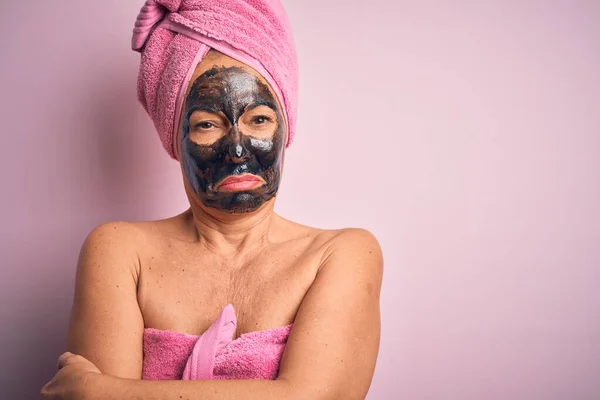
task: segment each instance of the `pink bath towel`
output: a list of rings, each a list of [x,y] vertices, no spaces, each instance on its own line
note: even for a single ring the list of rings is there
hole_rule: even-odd
[[[237,324],[234,308],[230,303],[223,310],[212,325],[200,337],[176,332],[148,328],[144,330],[144,347],[143,380],[171,380],[182,379],[186,380],[209,379],[274,379],[278,376],[280,360],[292,327],[291,324],[282,327],[246,333],[233,340]]]
[[[138,98],[153,121],[163,145],[172,158],[176,158],[175,141],[179,127],[179,118],[188,83],[197,65],[211,48],[235,59],[255,69],[269,84],[277,96],[282,106],[288,129],[287,146],[291,144],[294,137],[297,111],[298,70],[297,57],[289,22],[280,0],[147,0],[138,15],[132,37],[132,48],[142,54],[137,86]]]

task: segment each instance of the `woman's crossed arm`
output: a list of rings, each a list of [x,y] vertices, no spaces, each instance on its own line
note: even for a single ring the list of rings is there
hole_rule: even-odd
[[[62,368],[57,375],[42,391],[42,399],[123,400],[228,400],[232,399],[263,400],[291,400],[364,399],[370,385],[379,348],[380,328],[379,300],[383,268],[382,254],[376,239],[366,231],[358,229],[344,230],[333,239],[315,279],[300,306],[281,361],[279,375],[276,380],[231,380],[153,381],[141,380],[142,362],[143,319],[137,303],[136,290],[139,263],[136,254],[129,253],[130,240],[135,240],[135,227],[122,223],[101,226],[91,233],[83,247],[77,273],[75,300],[69,332],[68,349],[77,355],[61,355]]]

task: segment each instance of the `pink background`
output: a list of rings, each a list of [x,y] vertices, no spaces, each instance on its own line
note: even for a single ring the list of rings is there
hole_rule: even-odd
[[[470,2],[287,0],[286,5],[295,31],[301,63],[300,121],[296,142],[289,151],[278,209],[285,217],[321,227],[362,226],[374,231],[385,253],[385,276],[382,297],[383,329],[380,356],[369,399],[566,399],[600,399],[600,3],[592,1],[499,1]],[[162,150],[152,126],[134,97],[138,55],[129,50],[130,31],[142,1],[44,1],[20,0],[3,3],[0,14],[1,60],[2,179],[0,243],[0,291],[1,399],[36,399],[40,387],[54,374],[56,357],[62,352],[79,246],[90,229],[103,221],[149,219],[170,216],[187,208],[178,167]]]

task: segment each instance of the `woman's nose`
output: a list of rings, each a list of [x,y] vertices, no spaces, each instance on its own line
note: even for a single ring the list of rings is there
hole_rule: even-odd
[[[243,142],[243,138],[241,132],[239,132],[237,128],[234,126],[228,135],[228,157],[229,161],[236,162],[241,162],[246,160],[248,156],[248,152]]]

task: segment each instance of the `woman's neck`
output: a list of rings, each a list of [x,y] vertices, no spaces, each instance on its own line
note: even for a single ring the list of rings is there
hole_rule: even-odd
[[[195,231],[198,243],[212,252],[225,257],[234,256],[239,256],[245,253],[254,253],[265,247],[268,243],[272,225],[278,217],[274,212],[274,198],[255,211],[244,213],[228,213],[199,204],[192,204],[191,208],[186,212],[186,216]]]

